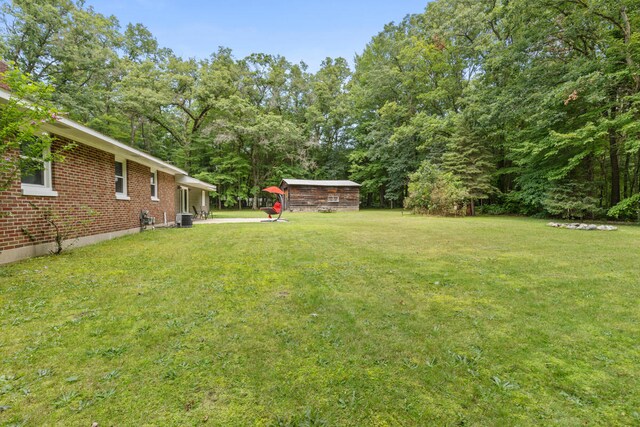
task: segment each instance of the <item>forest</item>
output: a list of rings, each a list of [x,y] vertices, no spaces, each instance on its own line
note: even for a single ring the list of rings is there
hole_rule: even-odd
[[[345,58],[326,58],[316,73],[277,54],[257,53],[238,59],[228,47],[213,47],[208,58],[182,58],[161,45],[142,23],[121,25],[114,16],[104,16],[79,0],[14,0],[1,3],[0,58],[35,81],[52,87],[52,99],[63,115],[178,166],[198,178],[218,186],[215,202],[220,208],[247,203],[256,209],[260,187],[279,183],[282,178],[351,179],[361,183],[362,207],[403,207],[441,215],[460,212],[591,218],[635,219],[640,216],[640,0],[436,0],[426,4],[425,12],[406,16],[401,22],[388,24],[355,56],[353,69]]]

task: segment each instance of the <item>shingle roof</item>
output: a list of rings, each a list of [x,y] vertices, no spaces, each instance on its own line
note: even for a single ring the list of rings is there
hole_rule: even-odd
[[[355,186],[359,188],[360,184],[349,180],[312,180],[290,179],[283,179],[282,182],[293,186],[297,185],[304,186],[319,186],[342,187],[351,187]]]

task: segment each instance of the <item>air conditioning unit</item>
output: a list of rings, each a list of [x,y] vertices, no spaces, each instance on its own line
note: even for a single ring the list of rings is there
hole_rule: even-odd
[[[192,221],[192,215],[189,213],[180,213],[176,215],[176,226],[179,227],[188,228],[192,227],[193,222]]]

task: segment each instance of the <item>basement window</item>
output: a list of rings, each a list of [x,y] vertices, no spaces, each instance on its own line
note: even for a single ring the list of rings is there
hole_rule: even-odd
[[[328,194],[328,199],[327,201],[331,203],[338,203],[339,201],[339,195],[335,194],[330,194],[329,196]]]

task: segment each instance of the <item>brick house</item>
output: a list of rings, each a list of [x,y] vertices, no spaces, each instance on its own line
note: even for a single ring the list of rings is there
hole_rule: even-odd
[[[209,211],[209,191],[215,191],[215,187],[191,177],[183,170],[68,119],[61,118],[53,124],[44,126],[43,130],[54,136],[53,152],[72,140],[76,147],[65,153],[64,162],[44,163],[44,169],[27,176],[20,176],[11,182],[8,190],[0,193],[0,264],[49,253],[54,246],[55,234],[53,226],[45,220],[45,212],[55,215],[58,222],[71,230],[67,242],[79,246],[140,231],[140,212],[147,209],[158,225],[173,225],[178,214],[192,212],[192,207]],[[11,96],[6,87],[0,87],[0,103],[5,103]]]
[[[5,73],[8,69],[8,65],[1,61],[0,62],[0,74],[1,74]],[[9,88],[0,78],[0,89],[9,90]]]

